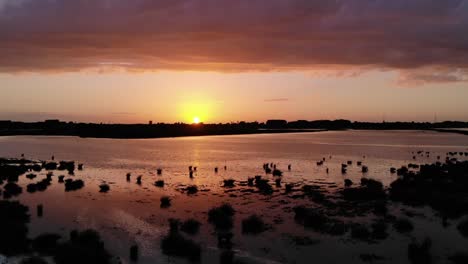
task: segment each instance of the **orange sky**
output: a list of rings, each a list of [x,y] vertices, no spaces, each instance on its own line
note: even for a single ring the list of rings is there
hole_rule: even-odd
[[[0,0],[0,118],[31,121],[52,118],[77,121],[145,123],[149,120],[168,122],[191,122],[195,116],[205,122],[262,121],[270,118],[305,119],[399,120],[433,121],[438,120],[468,120],[468,46],[468,0],[438,0],[434,1],[406,0],[379,1],[373,0],[339,0],[333,1],[311,0],[170,0],[95,0]]]

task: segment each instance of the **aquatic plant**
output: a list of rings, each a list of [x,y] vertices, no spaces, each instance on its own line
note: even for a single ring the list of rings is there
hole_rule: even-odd
[[[431,247],[432,243],[430,239],[426,238],[422,243],[412,242],[408,247],[408,258],[412,264],[428,264],[432,263],[432,258],[430,252]]]
[[[453,255],[448,258],[451,262],[451,263],[458,264],[464,264],[468,263],[468,254],[466,253],[459,252]]]
[[[279,187],[277,188],[281,187],[281,184],[282,178],[278,177],[280,178],[276,178],[275,181],[276,187]]]
[[[371,233],[368,228],[364,225],[360,224],[357,224],[351,227],[351,237],[354,239],[363,240],[367,240],[370,238],[371,234]]]
[[[22,192],[22,187],[13,182],[8,182],[4,187],[3,197],[6,199],[10,198],[13,196],[17,196],[21,194]]]
[[[39,253],[43,255],[51,256],[55,255],[58,246],[58,242],[61,238],[61,236],[57,234],[42,234],[32,240],[32,248],[34,251]]]
[[[45,260],[39,257],[35,256],[31,257],[25,258],[21,260],[20,264],[47,264],[49,263]]]
[[[376,220],[375,222],[371,224],[372,231],[371,236],[372,239],[379,240],[385,240],[388,236],[387,229],[388,231],[388,224],[383,220]]]
[[[325,200],[325,196],[320,189],[320,186],[312,185],[304,185],[302,188],[303,191],[305,195],[312,199],[313,201],[318,202],[322,202]]]
[[[110,186],[107,184],[101,184],[100,186],[99,184],[100,192],[102,193],[106,193],[110,191]]]
[[[220,258],[219,263],[222,264],[230,264],[234,263],[234,257],[235,255],[233,251],[231,250],[223,250],[220,255]]]
[[[155,182],[155,186],[158,187],[162,187],[160,188],[164,187],[165,183],[164,180],[159,180]]]
[[[272,176],[276,176],[279,177],[283,175],[283,172],[281,170],[276,169],[274,170],[273,170],[272,174],[274,175]]]
[[[215,226],[216,229],[231,229],[233,225],[233,217],[235,213],[235,211],[231,205],[229,204],[224,204],[219,207],[216,207],[209,210],[208,215],[208,221]]]
[[[346,187],[350,187],[354,184],[353,183],[350,179],[346,179],[344,180],[345,186]]]
[[[368,173],[369,170],[367,166],[362,166],[361,170],[362,168],[362,173]]]
[[[464,237],[468,238],[468,218],[463,220],[458,224],[457,228],[459,231]]]
[[[68,179],[65,182],[65,190],[66,192],[79,190],[80,189],[84,187],[84,182],[82,180],[78,180]]]
[[[11,201],[1,200],[0,205],[0,254],[11,256],[23,253],[28,249],[28,241],[27,237],[28,229],[27,225],[30,221],[29,208],[16,201]]]
[[[72,231],[70,234],[70,240],[64,243],[58,245],[54,257],[54,261],[58,264],[80,264],[84,263],[95,264],[106,264],[111,263],[111,256],[105,248],[99,234],[93,230],[86,230],[81,232],[77,231]]]
[[[222,186],[229,188],[231,188],[235,186],[235,180],[233,179],[226,179],[223,181],[224,185]]]
[[[37,187],[36,184],[28,184],[26,189],[28,193],[33,193],[37,191]]]
[[[234,236],[232,232],[218,232],[217,236],[218,240],[218,248],[223,249],[231,249],[233,244],[232,245],[232,240],[233,236]]]
[[[247,218],[242,221],[242,232],[246,234],[259,234],[267,230],[268,228],[267,224],[257,215],[251,215],[251,216]]]
[[[26,178],[31,179],[33,179],[37,177],[37,175],[32,173],[29,174],[28,175],[27,173]]]
[[[256,177],[255,182],[255,186],[259,189],[260,193],[267,195],[269,195],[273,193],[273,187],[270,185],[268,180],[267,179],[263,179],[260,177]]]
[[[58,164],[55,162],[44,162],[43,164],[43,168],[47,170],[57,170]]]
[[[445,164],[439,162],[432,164],[421,165],[418,172],[409,171],[406,169],[398,172],[400,176],[398,179],[391,183],[389,192],[391,200],[399,202],[412,206],[421,206],[428,205],[445,217],[454,218],[458,218],[468,213],[468,201],[465,199],[468,193],[468,161],[456,162],[447,161]]]
[[[193,235],[197,234],[199,231],[201,224],[200,222],[194,219],[188,219],[181,224],[181,231],[182,231],[188,234]]]
[[[130,247],[130,260],[134,262],[137,262],[139,258],[139,250],[138,245],[134,245]]]
[[[255,178],[248,178],[248,186],[254,186],[254,184]]]
[[[196,243],[192,240],[188,239],[184,237],[178,232],[170,232],[166,236],[162,238],[161,245],[161,249],[164,255],[179,257],[185,258],[191,261],[199,261],[201,257],[201,247]]]
[[[167,208],[171,206],[171,202],[172,200],[171,198],[167,196],[164,196],[160,198],[160,203],[161,201],[160,207],[163,208]]]
[[[191,185],[189,186],[184,190],[186,191],[188,195],[192,195],[197,193],[198,191],[198,187],[195,185]]]
[[[347,232],[348,226],[343,222],[339,220],[331,218],[327,216],[323,213],[316,209],[312,208],[307,208],[303,206],[298,206],[293,209],[295,213],[295,219],[296,223],[300,224],[317,232],[323,233],[331,235],[342,235]]]
[[[361,181],[361,186],[356,188],[347,188],[342,191],[343,198],[346,200],[355,201],[373,200],[386,199],[386,194],[383,188],[383,184],[380,182],[372,179],[362,178]]]
[[[407,233],[413,231],[414,227],[412,223],[409,219],[397,219],[394,223],[393,225],[394,229],[400,233]]]

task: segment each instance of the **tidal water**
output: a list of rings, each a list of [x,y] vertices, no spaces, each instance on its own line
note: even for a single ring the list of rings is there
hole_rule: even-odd
[[[202,246],[202,263],[219,263],[219,252],[214,228],[207,221],[208,210],[225,202],[232,204],[236,211],[234,228],[233,249],[237,258],[244,263],[362,263],[361,254],[373,254],[383,257],[378,263],[408,263],[407,250],[408,243],[428,237],[434,242],[432,250],[436,263],[447,263],[447,255],[467,249],[468,240],[462,237],[456,229],[456,221],[444,228],[440,218],[429,208],[408,208],[396,203],[390,206],[395,215],[410,211],[416,229],[410,234],[403,235],[389,229],[389,238],[372,243],[354,240],[348,235],[335,237],[317,233],[295,223],[293,206],[312,204],[307,198],[295,198],[285,195],[280,188],[271,195],[242,191],[246,187],[223,188],[223,179],[233,179],[240,182],[257,175],[272,179],[271,175],[267,176],[261,166],[265,163],[274,163],[284,172],[282,184],[293,183],[299,186],[305,184],[317,184],[333,190],[342,188],[345,177],[358,183],[362,176],[379,180],[387,187],[397,176],[388,169],[412,163],[435,163],[437,155],[444,157],[448,151],[468,152],[468,136],[456,134],[421,131],[340,131],[290,134],[197,137],[137,140],[91,139],[72,137],[46,137],[26,136],[0,137],[0,157],[18,158],[24,153],[26,159],[41,160],[73,160],[84,165],[84,171],[76,171],[74,178],[85,180],[85,188],[74,192],[65,192],[63,185],[54,182],[47,191],[30,194],[25,192],[16,199],[30,207],[32,216],[29,234],[33,237],[46,232],[67,235],[71,230],[93,228],[100,232],[109,251],[124,263],[129,263],[129,247],[136,243],[140,249],[140,263],[188,263],[186,260],[163,255],[160,249],[160,240],[168,232],[168,218],[188,219],[193,217],[202,223],[200,234],[190,237]],[[252,214],[259,214],[273,228],[259,235],[242,235],[241,221]],[[161,196],[171,196],[173,205],[166,210],[159,207]],[[195,195],[188,195],[181,190],[188,185],[197,185],[200,191]],[[39,204],[44,204],[44,217],[36,217],[34,209]],[[353,161],[346,175],[341,174],[341,163]],[[102,182],[110,185],[109,193],[99,193],[99,186]],[[356,161],[362,161],[370,170],[363,174]],[[193,179],[189,178],[188,166],[198,167]],[[24,188],[31,181],[22,176],[18,184]],[[305,246],[297,242],[297,237],[306,237],[310,240]],[[154,187],[155,180],[165,180],[164,188]],[[142,185],[135,184],[137,175],[142,175]],[[317,166],[316,161],[326,159],[324,166]],[[131,183],[126,181],[126,173],[132,173]],[[419,151],[429,152],[430,155],[415,155]],[[162,175],[156,175],[156,168],[163,169]],[[364,217],[353,221],[369,221]],[[44,171],[37,176],[46,177]],[[220,168],[215,174],[214,167]]]

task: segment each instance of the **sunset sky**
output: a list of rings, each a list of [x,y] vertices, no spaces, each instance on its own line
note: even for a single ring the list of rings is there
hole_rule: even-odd
[[[468,0],[342,0],[330,1],[308,0],[172,0],[165,1],[137,0],[0,0],[0,119],[32,121],[54,118],[70,121],[117,123],[176,122],[190,122],[197,116],[204,122],[261,121],[272,118],[296,119],[344,119],[376,121],[400,121],[468,120]]]

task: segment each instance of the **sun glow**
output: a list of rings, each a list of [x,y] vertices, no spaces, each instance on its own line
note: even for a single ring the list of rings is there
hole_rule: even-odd
[[[199,124],[201,121],[199,117],[194,117],[193,120],[194,125],[195,124]]]

